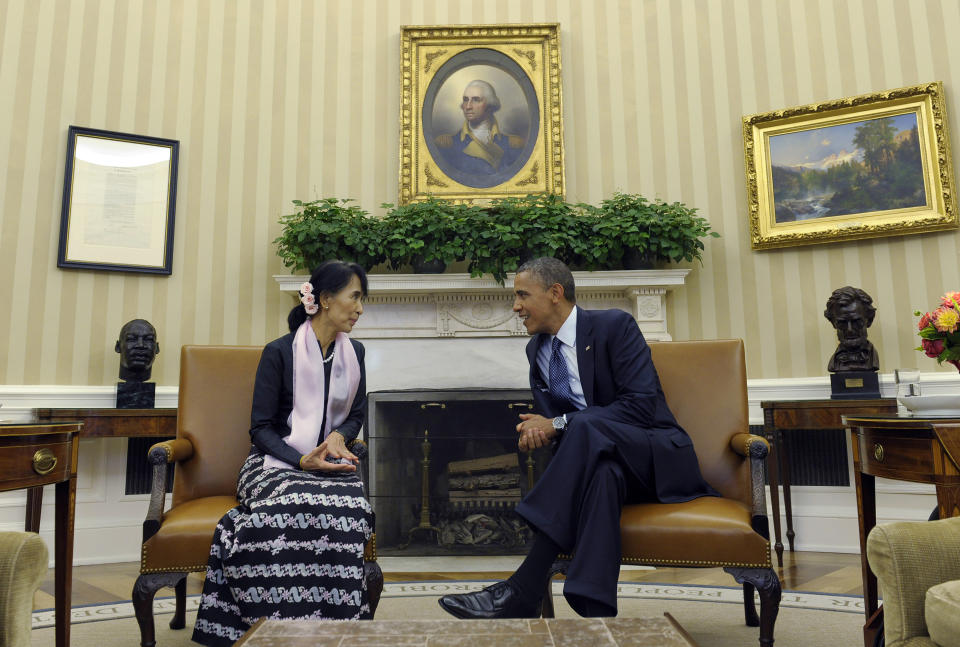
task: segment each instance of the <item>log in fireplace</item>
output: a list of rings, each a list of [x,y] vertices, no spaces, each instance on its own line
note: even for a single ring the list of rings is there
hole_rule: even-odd
[[[368,396],[369,496],[376,515],[378,552],[389,555],[519,554],[525,552],[531,536],[528,528],[515,512],[515,506],[539,477],[551,457],[548,447],[530,452],[518,451],[515,427],[521,414],[530,410],[533,401],[527,389],[476,389],[432,390],[371,392]]]

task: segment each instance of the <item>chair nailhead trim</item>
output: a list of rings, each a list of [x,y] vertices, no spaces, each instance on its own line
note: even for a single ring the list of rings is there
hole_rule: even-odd
[[[647,558],[621,557],[621,564],[653,565],[651,564],[662,565],[691,566],[702,567],[730,567],[753,568],[764,568],[773,567],[768,548],[767,558],[765,563],[750,563],[718,561],[690,560],[675,560],[655,558]],[[557,559],[569,561],[574,557],[568,554],[560,554]]]

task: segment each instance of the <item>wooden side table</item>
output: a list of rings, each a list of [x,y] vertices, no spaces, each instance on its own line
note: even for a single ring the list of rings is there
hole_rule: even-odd
[[[39,423],[66,422],[78,422],[82,425],[81,438],[118,437],[176,437],[177,408],[131,409],[103,408],[71,409],[64,408],[35,409],[35,415]],[[40,511],[42,504],[42,489],[35,488],[28,491],[27,498],[28,516],[35,521],[35,527],[27,527],[28,531],[36,532],[39,527]]]
[[[779,566],[783,566],[783,545],[781,539],[780,508],[778,486],[782,479],[788,544],[793,553],[795,535],[792,523],[792,506],[790,488],[791,476],[789,466],[789,441],[786,432],[802,430],[844,429],[841,415],[872,415],[897,414],[896,399],[839,400],[829,399],[812,400],[766,401],[761,402],[764,416],[764,433],[771,446],[771,453],[768,459],[769,475],[775,542],[774,546]]]
[[[41,422],[79,421],[84,425],[81,434],[83,438],[106,437],[176,437],[177,408],[131,409],[103,408],[73,409],[36,409],[36,419]]]
[[[938,507],[941,519],[960,515],[960,417],[923,418],[888,416],[861,416],[843,415],[843,424],[849,428],[852,445],[858,509],[865,616],[864,643],[866,647],[872,647],[877,634],[882,630],[883,611],[877,600],[877,579],[869,567],[866,551],[867,536],[876,523],[875,477],[936,484]]]
[[[55,484],[55,634],[57,647],[69,647],[75,502],[79,436],[82,425],[76,422],[39,424],[9,423],[0,424],[0,492],[34,487],[38,489],[49,484]],[[35,520],[28,506],[25,525],[28,531],[39,526],[39,514]]]

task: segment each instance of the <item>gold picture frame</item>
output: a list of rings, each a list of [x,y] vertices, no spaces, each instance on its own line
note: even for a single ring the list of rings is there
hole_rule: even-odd
[[[405,204],[433,197],[462,201],[544,193],[564,194],[564,171],[559,24],[528,24],[401,27],[401,86],[399,204]],[[470,89],[481,107],[465,108],[465,90]],[[467,126],[470,121],[486,123],[478,139]],[[481,119],[480,109],[487,109],[486,118]]]
[[[957,229],[959,224],[953,194],[954,180],[942,82],[924,84],[743,117],[742,121],[752,249],[763,249]]]

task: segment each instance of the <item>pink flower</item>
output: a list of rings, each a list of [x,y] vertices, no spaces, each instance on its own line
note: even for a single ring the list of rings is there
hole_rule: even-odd
[[[927,356],[933,358],[937,358],[944,349],[944,341],[941,339],[921,339],[921,346]]]
[[[318,306],[315,299],[314,295],[309,292],[301,296],[300,300],[303,305],[305,310],[308,315],[312,315],[318,313]],[[304,284],[309,286],[309,283]]]
[[[313,287],[310,281],[305,281],[301,286],[299,290],[301,294],[305,295],[312,294],[313,290]]]
[[[949,307],[954,307],[960,304],[960,292],[947,292],[941,297],[941,301],[942,305]]]
[[[918,329],[922,330],[931,324],[932,318],[931,313],[927,312],[922,315],[919,321],[918,325]]]

